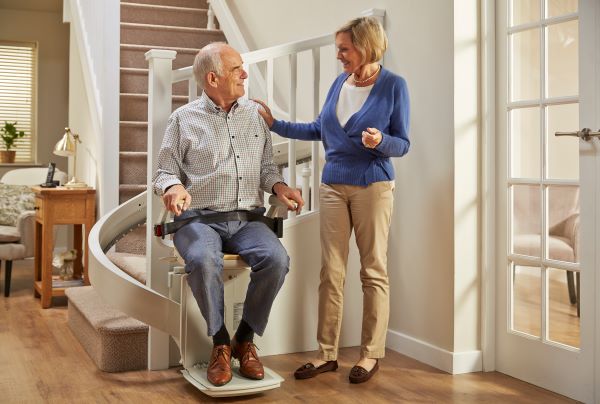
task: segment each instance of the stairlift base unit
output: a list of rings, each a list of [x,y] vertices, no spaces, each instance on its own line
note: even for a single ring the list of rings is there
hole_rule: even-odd
[[[211,384],[207,379],[206,366],[195,366],[188,369],[184,369],[181,371],[185,379],[205,394],[212,397],[224,397],[248,395],[255,394],[280,387],[281,383],[284,379],[280,376],[268,368],[264,367],[265,374],[263,380],[251,380],[244,377],[239,374],[239,367],[232,367],[233,376],[231,381],[225,385],[217,387]]]
[[[184,378],[204,393],[210,396],[217,397],[237,396],[255,394],[280,387],[283,378],[273,371],[265,367],[265,375],[263,380],[251,380],[239,375],[239,366],[232,365],[233,379],[224,386],[214,386],[207,379],[207,364],[210,358],[212,347],[212,338],[208,336],[206,324],[187,281],[187,274],[171,273],[171,279],[172,297],[176,296],[176,290],[179,289],[179,297],[181,306],[180,339],[181,362],[185,368],[181,371]],[[225,269],[223,273],[225,305],[224,311],[225,317],[225,325],[229,331],[235,330],[241,319],[243,304],[249,280],[249,269]]]

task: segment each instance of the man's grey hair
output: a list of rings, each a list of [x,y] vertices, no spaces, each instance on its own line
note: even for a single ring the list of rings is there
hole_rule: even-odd
[[[223,63],[221,57],[222,46],[227,44],[223,42],[216,42],[208,45],[201,49],[195,58],[193,66],[193,71],[197,84],[200,88],[204,88],[204,83],[206,75],[210,72],[214,72],[221,77],[224,73],[223,68]]]

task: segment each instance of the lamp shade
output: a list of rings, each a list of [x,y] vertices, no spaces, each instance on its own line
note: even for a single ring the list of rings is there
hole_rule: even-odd
[[[55,155],[67,157],[73,156],[74,159],[73,164],[73,178],[63,186],[70,188],[76,188],[87,187],[86,183],[78,181],[76,176],[77,162],[77,143],[81,143],[81,141],[78,134],[73,134],[70,129],[67,127],[63,136],[56,144],[53,151]]]
[[[73,156],[76,152],[76,146],[75,139],[69,128],[65,128],[65,132],[62,138],[56,144],[54,148],[54,154],[61,156]]]

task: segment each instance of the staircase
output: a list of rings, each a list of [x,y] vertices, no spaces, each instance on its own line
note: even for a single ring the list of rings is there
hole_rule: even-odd
[[[191,66],[199,49],[209,43],[217,41],[226,41],[223,32],[218,29],[207,29],[208,9],[206,0],[133,0],[120,3],[121,10],[120,73],[120,135],[119,170],[119,204],[147,189],[147,170],[148,64],[143,55],[150,49],[169,49],[177,52],[177,57],[173,63],[174,69]],[[173,110],[188,102],[188,95],[187,83],[182,82],[173,86]]]

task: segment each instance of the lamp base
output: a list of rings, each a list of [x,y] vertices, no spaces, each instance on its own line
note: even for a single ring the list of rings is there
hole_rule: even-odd
[[[83,182],[79,182],[74,176],[70,181],[65,184],[63,184],[63,187],[68,188],[85,188],[89,186],[87,184]]]

